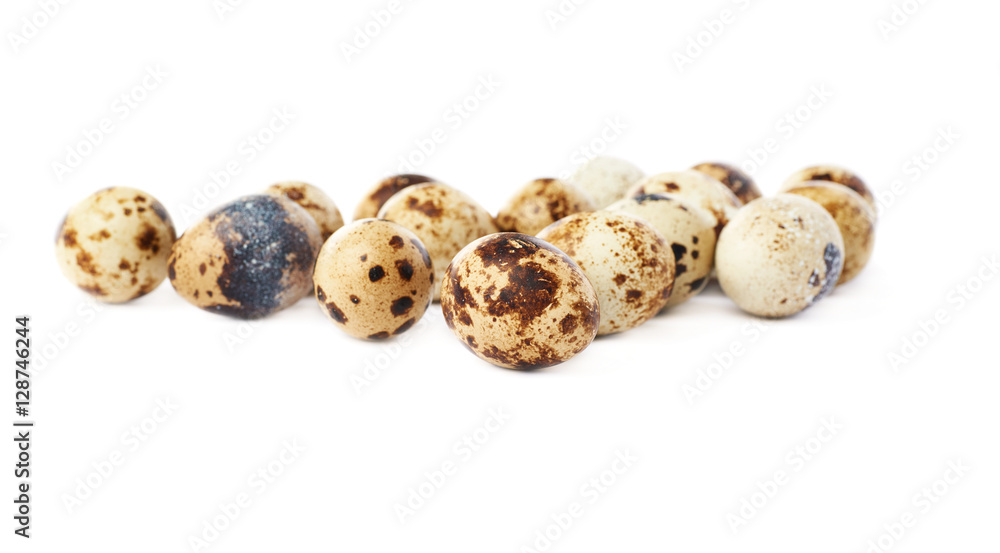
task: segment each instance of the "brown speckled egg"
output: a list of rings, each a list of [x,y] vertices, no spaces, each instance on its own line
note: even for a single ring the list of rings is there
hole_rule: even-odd
[[[836,223],[829,213],[814,201],[792,194],[780,194],[774,197],[765,197],[747,204],[723,231],[717,246],[716,265],[719,281],[725,293],[742,309],[754,315],[775,318],[793,315],[814,304],[833,290],[842,270],[844,243]]]
[[[600,319],[599,301],[593,287],[579,267],[564,253],[538,238],[516,233],[500,233],[481,238],[463,249],[448,268],[441,298],[441,307],[445,320],[457,338],[478,357],[497,366],[514,369],[538,369],[565,362],[586,348],[596,336]]]
[[[595,209],[602,209],[624,197],[630,187],[643,178],[645,174],[642,170],[630,162],[609,156],[599,156],[590,160],[580,167],[569,180],[591,196]]]
[[[326,241],[320,251],[313,276],[316,298],[324,311],[337,327],[354,337],[372,340],[378,340],[401,334],[412,327],[424,314],[431,301],[434,279],[434,274],[430,256],[417,236],[405,228],[393,222],[375,219],[363,219],[343,228]]]
[[[292,181],[287,181],[272,185],[263,192],[267,194],[282,196],[292,200],[305,209],[317,224],[321,232],[321,236],[324,241],[340,228],[344,226],[344,222],[341,213],[332,199],[319,188],[304,182]]]
[[[826,181],[846,186],[864,198],[864,199],[877,214],[877,205],[875,197],[869,188],[861,178],[849,170],[835,165],[818,165],[801,170],[788,178],[781,189],[783,193],[796,184],[809,181]]]
[[[675,275],[673,289],[666,307],[678,305],[700,293],[706,286],[713,268],[716,243],[715,220],[704,211],[689,204],[681,198],[665,194],[652,194],[621,200],[607,209],[625,213],[645,219],[665,238],[675,258]]]
[[[590,197],[576,186],[557,179],[546,178],[532,181],[519,190],[499,212],[497,218],[497,225],[501,231],[511,231],[534,235],[550,224],[574,213],[591,211],[595,209]]]
[[[192,304],[208,311],[245,319],[260,318],[290,306],[313,291],[312,274],[317,253],[322,243],[319,228],[306,210],[286,197],[257,194],[239,198],[213,211],[186,231],[174,244],[169,261],[169,275],[171,283],[179,295]]]
[[[456,254],[468,244],[480,237],[499,232],[491,214],[467,195],[449,186],[439,183],[427,183],[405,188],[383,205],[378,217],[398,223],[415,233],[425,246],[431,257],[435,272],[434,301],[440,299],[440,289],[446,268]]]
[[[698,171],[690,170],[686,171],[662,173],[645,178],[631,189],[628,196],[633,197],[646,194],[665,193],[680,197],[686,200],[692,205],[704,209],[715,219],[717,235],[721,231],[742,205],[737,197],[723,184],[716,179]]]
[[[862,197],[849,188],[828,182],[808,181],[790,187],[786,193],[803,196],[820,204],[835,220],[843,238],[845,247],[844,264],[838,283],[842,285],[857,276],[869,261],[874,247],[875,239],[875,212]]]
[[[563,251],[579,265],[594,286],[600,300],[601,316],[599,336],[626,331],[645,323],[666,306],[674,284],[675,260],[669,245],[661,234],[646,221],[624,213],[601,211],[572,215],[544,229],[538,236]]]
[[[176,236],[172,221],[162,204],[150,195],[137,189],[125,187],[112,187],[97,192],[71,208],[60,226],[56,241],[56,255],[61,271],[71,282],[101,301],[112,303],[121,303],[143,296],[157,287],[167,277],[167,261]]]
[[[715,162],[707,162],[694,166],[692,169],[712,177],[719,181],[732,191],[743,205],[763,196],[752,178],[739,168],[725,163]]]
[[[434,179],[422,175],[410,174],[402,174],[389,177],[376,184],[364,197],[357,207],[354,214],[354,220],[376,217],[379,211],[386,201],[398,192],[410,186],[426,183],[434,182]]]

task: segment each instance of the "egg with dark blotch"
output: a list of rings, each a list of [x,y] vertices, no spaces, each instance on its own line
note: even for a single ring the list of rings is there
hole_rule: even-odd
[[[533,235],[554,222],[574,213],[591,211],[595,209],[589,195],[575,185],[557,179],[545,178],[529,182],[516,193],[499,212],[496,219],[500,231],[510,231]]]
[[[388,199],[400,191],[408,187],[424,183],[435,182],[432,178],[416,174],[401,174],[388,177],[379,182],[370,190],[366,193],[354,212],[354,220],[376,217],[379,211]]]
[[[662,173],[645,178],[634,186],[626,196],[633,197],[648,194],[664,193],[673,195],[684,199],[693,205],[706,211],[716,220],[716,230],[717,236],[742,206],[740,201],[730,189],[716,179],[698,171],[689,170],[685,171]]]
[[[611,205],[608,210],[626,213],[646,220],[665,238],[675,258],[675,273],[673,289],[666,307],[672,307],[683,303],[701,292],[707,284],[714,265],[716,241],[715,220],[705,212],[680,198],[666,194],[651,194],[623,200]]]
[[[313,291],[312,273],[317,254],[322,242],[318,226],[306,210],[291,200],[280,196],[259,194],[242,197],[213,211],[186,231],[174,244],[169,261],[169,277],[174,288],[180,296],[192,304],[208,311],[244,319],[261,318],[288,307]]]
[[[791,316],[815,304],[833,291],[843,268],[844,243],[834,218],[817,203],[801,196],[788,194],[758,199],[746,205],[723,231],[717,245],[716,262],[719,283],[727,296],[746,312],[757,316],[776,318]]]
[[[798,171],[787,179],[779,191],[783,192],[800,183],[811,181],[826,181],[844,186],[852,190],[863,198],[877,215],[878,206],[874,195],[868,186],[858,175],[847,169],[836,165],[817,165]]]
[[[440,288],[446,268],[456,254],[468,244],[480,237],[499,232],[492,215],[465,193],[441,183],[427,183],[408,187],[395,195],[383,205],[377,217],[398,223],[416,234],[429,252],[435,271],[434,301],[440,299]]]
[[[168,257],[176,236],[173,222],[162,204],[149,194],[137,189],[128,187],[113,187],[99,191],[71,207],[60,226],[56,238],[56,256],[60,269],[69,281],[99,300],[110,303],[123,303],[142,296],[154,290],[167,276]]]
[[[305,209],[316,222],[318,226],[324,241],[345,224],[340,212],[334,201],[324,192],[317,187],[304,182],[294,181],[287,181],[275,184],[265,189],[263,193],[279,196],[283,196],[293,201]]]
[[[483,360],[501,367],[524,370],[544,368],[567,361],[585,349],[596,336],[600,321],[599,300],[593,287],[578,265],[560,250],[538,238],[518,233],[498,233],[479,239],[462,250],[447,269],[441,297],[441,307],[445,321],[462,344]]]
[[[363,219],[341,229],[325,242],[319,253],[313,277],[316,298],[324,312],[336,326],[351,336],[364,339],[378,340],[401,334],[414,326],[424,314],[432,299],[434,272],[430,257],[417,236],[405,228],[393,222],[375,219]]]
[[[723,184],[733,192],[743,205],[763,196],[752,177],[737,167],[722,162],[707,162],[695,166],[691,169],[705,174],[714,178]]]
[[[864,269],[871,257],[875,241],[875,212],[865,200],[851,189],[834,183],[819,181],[809,181],[789,187],[786,193],[803,196],[820,204],[835,219],[844,241],[844,266],[837,284],[843,284],[852,280]]]
[[[599,211],[572,215],[544,229],[538,236],[564,252],[579,265],[596,290],[600,302],[601,316],[599,335],[613,334],[634,328],[650,320],[666,306],[674,285],[675,259],[669,245],[661,234],[645,220],[621,212]]]

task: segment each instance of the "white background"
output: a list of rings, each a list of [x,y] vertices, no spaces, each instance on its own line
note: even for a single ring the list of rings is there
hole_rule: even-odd
[[[997,138],[1000,59],[996,2],[929,0],[885,38],[879,24],[893,14],[892,0],[658,2],[590,0],[554,25],[546,15],[558,2],[410,0],[350,63],[343,50],[382,2],[249,1],[220,16],[212,2],[70,2],[23,42],[13,38],[42,7],[33,0],[9,0],[2,7],[3,126],[0,171],[0,292],[11,366],[16,314],[33,316],[32,540],[13,537],[14,444],[4,439],[0,550],[192,551],[189,541],[243,492],[252,501],[209,546],[208,551],[520,551],[575,501],[584,514],[549,547],[550,551],[862,551],[908,512],[913,522],[888,549],[901,552],[996,551],[1000,493],[996,346],[998,279],[957,296],[998,252]],[[167,206],[181,231],[195,219],[188,210],[199,193],[213,206],[281,180],[302,179],[326,189],[349,217],[364,191],[440,128],[446,140],[416,169],[463,189],[493,211],[525,181],[570,170],[611,120],[624,129],[599,146],[652,172],[682,169],[710,158],[740,163],[757,153],[756,179],[767,194],[802,166],[828,161],[853,168],[892,204],[882,211],[874,259],[859,278],[799,317],[772,322],[759,334],[717,288],[630,333],[599,340],[577,358],[551,370],[526,374],[494,368],[472,357],[447,330],[436,305],[406,344],[359,342],[337,332],[310,298],[252,327],[190,307],[166,284],[137,302],[97,310],[58,273],[51,244],[66,208],[103,186],[127,184],[151,192]],[[458,468],[423,506],[401,523],[393,507],[449,460]],[[780,469],[790,476],[748,523],[733,531],[728,518]],[[59,178],[52,167],[106,117],[114,127],[79,165]],[[283,106],[295,120],[251,161],[240,146]],[[949,320],[896,372],[889,357],[939,310]],[[453,446],[485,423],[492,408],[511,416],[470,459]],[[122,435],[154,413],[159,398],[179,406],[135,451]],[[682,390],[734,345],[744,349],[693,403]],[[954,460],[972,467],[928,509],[913,497],[941,477]],[[725,8],[732,12],[716,38],[680,70],[675,58]],[[603,494],[580,488],[612,466],[617,451],[638,458]],[[459,126],[451,106],[474,93],[482,77],[500,83]],[[127,113],[115,101],[141,84],[148,67],[167,76]],[[828,416],[843,427],[806,462],[793,451],[819,433]],[[912,163],[947,129],[956,137],[922,170]],[[830,92],[793,127],[779,122],[809,100],[814,88]],[[5,377],[0,424],[14,420],[12,374]],[[248,478],[268,464],[282,472],[262,493]],[[241,170],[221,191],[207,183],[232,160]],[[387,367],[359,393],[353,383],[368,362]],[[72,510],[64,504],[87,478],[100,484]],[[306,448],[288,465],[273,464],[288,441]],[[91,474],[117,451],[124,459],[106,479]]]

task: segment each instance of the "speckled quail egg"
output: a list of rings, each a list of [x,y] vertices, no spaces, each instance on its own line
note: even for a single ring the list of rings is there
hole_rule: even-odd
[[[255,194],[239,198],[213,211],[186,231],[174,244],[169,261],[169,275],[171,283],[179,295],[192,304],[208,311],[245,319],[260,318],[290,306],[313,291],[312,271],[321,242],[319,227],[306,210],[288,198],[263,194]]]
[[[316,298],[322,308],[337,327],[354,337],[372,340],[378,340],[401,334],[412,327],[424,314],[431,301],[434,279],[433,265],[426,249],[417,236],[405,228],[393,222],[375,219],[363,219],[341,229],[325,242],[319,253],[313,277]]]
[[[599,156],[590,160],[580,167],[569,180],[591,196],[595,209],[602,209],[624,197],[629,188],[645,176],[642,170],[628,161],[608,156]]]
[[[320,230],[322,239],[325,240],[344,225],[342,215],[333,200],[319,188],[304,182],[292,181],[287,181],[272,185],[263,192],[269,194],[287,197],[305,209],[316,222]]]
[[[828,182],[818,181],[809,181],[789,187],[787,193],[803,196],[820,204],[836,221],[844,241],[844,266],[837,284],[844,284],[858,275],[870,259],[875,244],[875,212],[862,197],[849,188]]]
[[[564,252],[578,264],[594,286],[600,301],[601,317],[598,335],[604,335],[626,331],[645,323],[666,306],[674,284],[675,259],[666,240],[652,225],[641,219],[624,213],[601,211],[571,215],[544,229],[538,236]]]
[[[574,213],[591,211],[595,209],[590,197],[575,185],[556,179],[546,178],[532,181],[518,191],[499,212],[496,220],[500,231],[513,231],[533,235],[554,222]]]
[[[584,273],[566,254],[538,238],[516,233],[501,233],[484,237],[465,247],[448,267],[442,292],[441,305],[443,316],[457,338],[478,357],[497,366],[514,369],[538,369],[565,362],[586,348],[596,336],[601,316],[597,294]]]
[[[742,309],[754,315],[775,318],[793,315],[814,304],[833,290],[842,270],[844,245],[840,232],[832,216],[816,202],[797,195],[780,194],[755,200],[743,208],[723,231],[717,244],[716,265],[719,282],[726,294]]]
[[[608,210],[626,213],[646,220],[665,238],[675,258],[675,273],[673,289],[667,304],[669,308],[681,304],[702,291],[708,283],[713,266],[716,245],[715,220],[704,211],[689,204],[684,199],[666,194],[651,194],[621,200],[609,206]]]
[[[410,186],[431,182],[435,180],[422,175],[410,174],[402,174],[389,177],[376,184],[364,197],[357,207],[354,214],[354,220],[376,217],[379,211],[386,201],[398,192]]]
[[[378,217],[398,223],[415,233],[425,246],[431,257],[435,272],[434,301],[438,300],[445,270],[452,259],[460,250],[477,238],[499,232],[491,214],[467,195],[449,186],[439,183],[426,183],[405,188],[387,201],[380,210]]]
[[[813,181],[826,181],[846,186],[864,198],[864,199],[877,214],[877,204],[874,195],[866,184],[859,176],[847,169],[833,165],[817,165],[799,171],[788,178],[781,189],[781,192],[787,191],[788,188],[802,182]]]
[[[174,226],[167,212],[159,201],[145,192],[130,187],[113,187],[99,191],[78,203],[70,209],[59,228],[56,241],[56,257],[61,270],[68,280],[101,301],[112,303],[122,303],[142,296],[153,290],[166,278],[168,257],[176,236]]]
[[[716,179],[698,171],[686,171],[662,173],[645,178],[638,183],[629,191],[628,196],[633,197],[646,194],[665,193],[683,198],[691,204],[707,211],[716,220],[716,233],[720,232],[741,207],[739,199],[723,184]]]
[[[735,194],[743,205],[763,196],[752,178],[739,168],[725,163],[715,162],[707,162],[694,166],[692,169],[712,177],[721,182]]]

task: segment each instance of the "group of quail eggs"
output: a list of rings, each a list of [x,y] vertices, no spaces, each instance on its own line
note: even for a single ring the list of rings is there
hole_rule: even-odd
[[[423,175],[397,175],[381,181],[364,197],[347,226],[334,202],[320,188],[301,182],[283,182],[215,209],[177,238],[172,220],[160,202],[143,191],[122,186],[100,190],[71,208],[56,235],[58,265],[71,282],[102,301],[120,304],[151,292],[168,276],[177,294],[201,309],[247,319],[265,317],[312,294],[333,324],[357,339],[381,340],[408,331],[435,301],[439,301],[445,321],[459,340],[482,360],[511,369],[536,369],[562,363],[586,348],[597,336],[627,331],[696,296],[716,277],[726,296],[751,315],[774,318],[795,315],[862,271],[873,250],[876,209],[872,193],[858,176],[838,166],[812,166],[791,176],[775,196],[763,197],[753,180],[738,168],[722,163],[703,163],[688,170],[647,176],[629,161],[597,156],[567,180],[539,179],[525,184],[495,216],[463,192]]]

